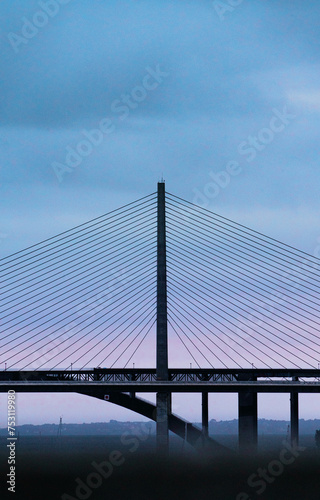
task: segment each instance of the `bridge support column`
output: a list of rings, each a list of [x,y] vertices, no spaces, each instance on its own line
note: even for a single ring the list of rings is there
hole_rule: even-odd
[[[202,430],[204,439],[205,441],[208,437],[208,428],[209,424],[208,409],[208,393],[206,392],[202,392]]]
[[[157,441],[157,449],[158,453],[162,454],[167,454],[169,450],[169,415],[171,412],[171,394],[163,392],[157,392],[157,408],[156,419]]]
[[[158,186],[157,237],[157,348],[156,363],[157,381],[168,381],[168,343],[167,326],[168,322],[167,315],[167,282],[166,259],[166,224],[165,201],[165,183],[161,181]],[[157,427],[157,449],[159,453],[164,454],[168,453],[169,449],[169,436],[168,417],[171,412],[171,394],[164,392],[157,392],[157,413],[156,417]]]
[[[299,411],[298,398],[299,396],[297,392],[291,392],[290,395],[290,417],[291,443],[295,443],[294,442],[298,444],[299,440]],[[295,377],[292,379],[296,380],[299,378]]]
[[[257,409],[257,392],[245,391],[247,392],[239,392],[238,397],[239,432],[239,449],[240,453],[245,454],[255,453],[257,450],[257,444],[258,440],[257,427],[258,414]],[[248,376],[247,378],[243,380],[248,380]]]

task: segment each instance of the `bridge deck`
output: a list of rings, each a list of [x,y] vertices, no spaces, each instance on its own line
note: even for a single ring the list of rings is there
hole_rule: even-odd
[[[103,389],[107,392],[154,392],[165,391],[170,393],[179,392],[232,392],[236,393],[248,391],[261,392],[293,392],[310,393],[320,392],[320,370],[312,370],[291,369],[285,370],[278,369],[268,370],[253,369],[249,370],[184,370],[174,369],[169,371],[169,381],[157,380],[155,369],[149,369],[127,370],[96,369],[81,371],[36,371],[32,372],[18,371],[8,371],[0,372],[0,392],[6,392],[9,388],[19,392],[77,392],[83,390],[90,390]],[[305,381],[301,378],[307,378],[312,380]]]
[[[116,382],[154,382],[158,381],[156,369],[154,368],[110,369],[106,368],[95,368],[91,370],[38,370],[34,371],[16,370],[0,371],[0,381],[38,380],[51,381],[93,381]],[[277,378],[311,378],[320,379],[320,369],[299,369],[295,368],[281,369],[256,368],[250,369],[211,369],[207,368],[201,369],[187,369],[176,368],[169,369],[168,380],[171,382],[179,382],[183,383],[196,382],[230,382],[240,380],[251,380]]]

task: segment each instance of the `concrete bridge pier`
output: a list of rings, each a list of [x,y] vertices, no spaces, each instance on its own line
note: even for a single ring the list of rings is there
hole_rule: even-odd
[[[202,392],[202,431],[204,439],[204,442],[208,437],[209,433],[208,432],[209,423],[208,406],[208,392]]]
[[[291,392],[290,395],[290,417],[291,443],[299,443],[299,402],[298,400],[299,396],[297,392]],[[293,381],[297,381],[299,377],[292,377]]]
[[[164,392],[158,392],[156,402],[156,420],[157,442],[157,449],[158,453],[164,455],[168,454],[169,450],[169,416],[171,413],[171,394]]]
[[[238,397],[238,407],[239,429],[239,450],[241,454],[251,454],[257,451],[258,436],[257,429],[258,414],[257,407],[257,392],[246,391],[244,392],[239,392]],[[240,380],[253,380],[253,377],[243,376]]]

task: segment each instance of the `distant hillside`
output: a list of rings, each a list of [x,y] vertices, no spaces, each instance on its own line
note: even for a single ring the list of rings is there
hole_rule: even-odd
[[[258,419],[258,433],[261,435],[286,435],[288,431],[288,426],[290,426],[290,421],[278,420]],[[215,435],[238,434],[238,420],[235,419],[231,421],[219,421],[211,420],[209,424],[209,430],[210,434]],[[299,430],[300,434],[309,435],[314,435],[316,430],[320,428],[320,419],[309,420],[299,419]]]
[[[155,422],[122,422],[114,420],[110,420],[110,422],[74,424],[62,424],[61,434],[65,435],[74,436],[116,435],[120,435],[126,432],[134,433],[138,434],[142,432],[155,433]],[[21,436],[34,436],[38,435],[51,436],[57,435],[59,430],[59,425],[55,424],[49,424],[37,425],[28,424],[15,427]],[[7,435],[7,429],[0,429],[0,436]]]
[[[79,436],[120,435],[125,432],[129,432],[133,434],[146,433],[155,434],[156,426],[153,421],[147,422],[122,422],[114,420],[110,420],[110,422],[74,424],[62,424],[62,435]],[[17,426],[17,431],[22,436],[37,436],[41,435],[48,436],[53,436],[58,435],[59,425],[55,424],[31,425],[32,424]],[[275,420],[259,419],[258,424],[258,430],[260,435],[286,435],[288,430],[289,421],[281,421]],[[211,420],[209,424],[209,432],[213,435],[234,435],[238,433],[238,419],[228,421],[221,421]],[[301,419],[299,422],[301,435],[314,435],[316,430],[320,428],[320,420],[307,420]],[[0,429],[0,436],[7,436],[7,429]],[[196,423],[197,426],[201,427],[201,423]]]

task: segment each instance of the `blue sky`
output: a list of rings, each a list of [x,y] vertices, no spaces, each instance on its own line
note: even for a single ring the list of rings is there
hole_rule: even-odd
[[[319,76],[319,5],[317,1],[288,0],[276,1],[243,0],[235,7],[210,0],[144,0],[39,2],[31,0],[3,0],[0,5],[1,43],[0,85],[1,211],[0,233],[1,255],[6,255],[155,191],[157,182],[163,174],[169,191],[315,255],[320,256],[319,187],[320,183],[318,127],[320,107]],[[87,405],[85,398],[70,395],[69,401],[76,401],[86,421],[96,420],[103,403]],[[35,398],[42,419],[58,421],[60,409],[55,416]],[[26,397],[21,395],[21,419],[39,421],[27,408]],[[227,405],[221,417],[236,416],[235,402]],[[114,407],[109,418],[126,418],[123,411]],[[276,412],[265,402],[266,418]],[[196,418],[186,406],[184,415]],[[287,412],[287,401],[277,412]],[[308,406],[311,418],[315,399]],[[235,169],[230,174],[230,161]]]

